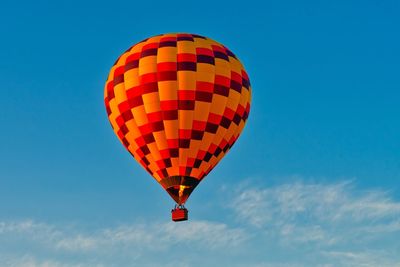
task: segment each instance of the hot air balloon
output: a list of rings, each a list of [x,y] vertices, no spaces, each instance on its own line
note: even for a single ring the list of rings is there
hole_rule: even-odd
[[[168,193],[176,203],[175,207],[172,211],[172,219],[176,221],[187,220],[188,212],[184,205],[190,195],[196,187],[226,154],[238,138],[249,115],[251,98],[251,90],[249,78],[239,59],[225,46],[209,38],[194,34],[179,33],[155,35],[132,46],[118,58],[111,69],[105,85],[105,105],[109,120],[116,135],[128,151]]]

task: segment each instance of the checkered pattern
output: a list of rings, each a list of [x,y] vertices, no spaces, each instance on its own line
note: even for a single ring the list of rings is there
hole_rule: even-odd
[[[212,170],[233,145],[239,136],[249,115],[251,96],[250,81],[242,65],[235,55],[224,46],[208,38],[192,34],[164,34],[149,38],[133,46],[120,56],[112,68],[105,86],[105,105],[110,122],[116,134],[127,149],[144,168],[166,189],[179,204],[183,203],[195,186],[182,193],[182,187],[191,187],[179,184],[170,185],[169,177],[187,177],[191,180],[200,181]]]

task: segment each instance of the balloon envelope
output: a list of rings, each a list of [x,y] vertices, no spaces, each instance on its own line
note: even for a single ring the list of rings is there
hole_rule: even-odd
[[[116,134],[124,146],[132,155],[155,179],[170,195],[179,204],[184,204],[193,190],[199,183],[217,164],[237,140],[244,126],[250,112],[251,91],[249,78],[240,61],[230,50],[221,44],[208,38],[193,34],[177,33],[179,34],[164,34],[152,37],[135,44],[119,57],[111,69],[105,87],[105,104],[109,120]]]

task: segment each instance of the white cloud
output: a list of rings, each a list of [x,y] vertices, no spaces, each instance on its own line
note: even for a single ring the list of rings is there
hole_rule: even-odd
[[[227,209],[220,211],[227,213],[220,218],[237,218],[226,223],[206,221],[191,221],[184,223],[163,222],[135,223],[95,229],[80,228],[79,224],[67,225],[44,223],[29,220],[0,222],[0,266],[27,267],[64,267],[141,266],[139,267],[170,266],[188,267],[197,266],[264,267],[304,267],[308,266],[323,267],[368,267],[373,266],[400,267],[399,243],[400,233],[400,202],[392,198],[386,191],[360,191],[350,182],[327,184],[309,184],[298,182],[270,187],[239,186],[234,194],[224,200],[233,204]]]
[[[14,234],[30,234],[41,233],[45,234],[46,238],[52,238],[60,233],[57,231],[50,225],[42,223],[37,223],[32,220],[24,220],[22,221],[0,222],[0,235],[5,234],[13,233]]]
[[[400,261],[393,260],[390,254],[389,254],[384,251],[375,250],[373,251],[356,252],[340,251],[335,251],[323,252],[329,257],[336,261],[342,266],[347,266],[378,267],[376,266],[383,267],[400,267]]]
[[[334,227],[344,231],[347,229],[351,232],[363,232],[367,231],[371,234],[384,232],[396,232],[400,230],[400,203],[393,200],[385,192],[375,191],[359,192],[353,189],[352,184],[348,182],[333,184],[308,184],[298,183],[281,185],[269,188],[244,188],[234,199],[231,207],[241,220],[249,223],[258,228],[265,228],[274,227],[282,236],[295,235],[298,241],[326,240],[331,234]],[[307,236],[301,235],[303,231]],[[340,233],[334,232],[335,236]]]
[[[274,240],[280,248],[306,254],[302,256],[303,261],[308,262],[307,266],[323,266],[400,266],[400,255],[396,250],[400,249],[400,245],[397,240],[400,240],[400,202],[395,200],[386,192],[378,190],[370,191],[357,190],[350,181],[331,184],[307,184],[299,182],[291,184],[285,184],[267,188],[250,186],[238,188],[231,207],[243,225],[249,224],[263,235],[265,240]],[[316,259],[327,265],[320,265]],[[382,249],[386,253],[381,253]]]
[[[191,221],[187,223],[151,223],[147,224],[139,223],[106,228],[89,231],[70,226],[58,226],[26,220],[18,222],[0,222],[0,243],[16,244],[16,246],[26,247],[30,254],[26,254],[22,256],[10,257],[16,252],[0,248],[0,266],[60,267],[67,266],[100,266],[103,261],[107,262],[106,266],[117,266],[139,262],[138,266],[190,266],[190,264],[181,259],[175,262],[173,252],[179,255],[188,247],[194,248],[199,251],[218,251],[222,249],[233,249],[241,245],[248,238],[244,230],[235,228],[222,223],[203,221]],[[49,256],[67,258],[66,263],[45,259],[41,261],[32,256],[44,253]],[[146,256],[155,254],[163,255],[168,254],[172,255],[168,261],[164,261],[160,258],[153,259],[149,264],[146,260]],[[91,263],[86,263],[75,262],[75,258],[95,261]],[[157,261],[164,262],[158,265]],[[72,259],[67,259],[72,255]],[[26,251],[22,249],[21,253]]]
[[[34,257],[30,255],[23,255],[22,257],[8,258],[0,258],[0,262],[1,266],[14,267],[105,267],[104,265],[100,264],[92,264],[88,262],[75,264],[71,263],[65,263],[55,260],[39,260]]]
[[[110,249],[115,248],[139,246],[143,249],[150,250],[164,250],[173,245],[189,244],[193,246],[197,246],[209,249],[217,249],[223,247],[230,247],[237,246],[247,239],[245,232],[239,229],[229,228],[226,224],[203,221],[193,221],[189,223],[162,223],[125,225],[114,228],[103,229],[90,234],[78,234],[70,237],[64,236],[54,241],[58,249],[82,251],[99,250]]]

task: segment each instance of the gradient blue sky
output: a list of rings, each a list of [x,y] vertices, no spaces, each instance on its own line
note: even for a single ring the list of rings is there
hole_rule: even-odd
[[[400,119],[400,16],[399,1],[135,1],[7,1],[2,2],[0,21],[0,80],[2,96],[0,100],[0,262],[1,266],[59,267],[64,266],[230,266],[400,266]],[[128,154],[114,135],[107,120],[103,102],[103,86],[110,67],[116,58],[131,45],[147,37],[164,32],[190,32],[208,36],[228,46],[243,62],[250,76],[253,89],[253,101],[249,121],[242,135],[231,151],[193,193],[187,204],[190,211],[190,222],[171,224],[169,210],[174,204],[169,197]]]

